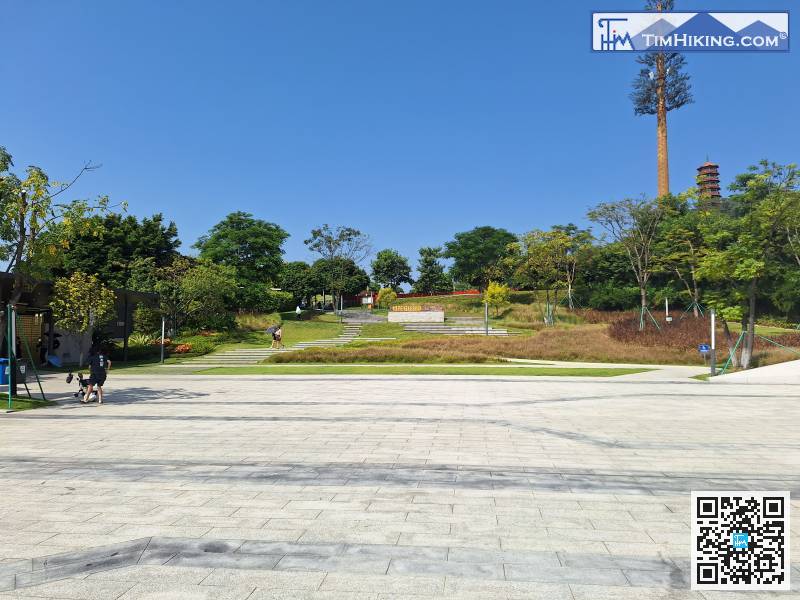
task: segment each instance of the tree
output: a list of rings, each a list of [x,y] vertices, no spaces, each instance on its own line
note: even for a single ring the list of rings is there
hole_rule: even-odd
[[[46,173],[39,167],[29,166],[23,179],[10,172],[13,162],[12,157],[4,147],[0,147],[0,260],[6,260],[6,271],[14,274],[13,288],[9,302],[14,305],[19,301],[24,286],[32,276],[37,276],[36,266],[51,262],[52,258],[60,252],[70,235],[92,224],[86,220],[91,214],[108,212],[109,200],[107,196],[101,196],[94,202],[83,200],[60,202],[55,198],[68,190],[84,173],[94,170],[97,166],[87,163],[69,183],[51,182]]]
[[[500,307],[509,303],[510,295],[510,288],[506,285],[499,283],[490,281],[484,293],[484,298],[488,305],[494,307],[496,316],[499,315]]]
[[[402,283],[413,283],[411,276],[411,268],[406,257],[402,256],[397,251],[390,249],[386,249],[378,252],[375,259],[371,264],[373,277],[376,281],[386,287],[390,287],[396,291],[399,290]]]
[[[279,284],[282,290],[291,293],[296,303],[300,303],[311,298],[318,289],[313,279],[310,265],[302,261],[295,261],[284,264],[279,279]]]
[[[653,272],[653,246],[664,211],[659,201],[626,199],[618,202],[602,203],[588,213],[589,219],[598,224],[618,243],[624,248],[639,288],[641,305],[640,320],[640,329],[644,329],[644,314],[648,310],[647,291],[648,283]]]
[[[319,259],[312,265],[310,274],[313,280],[325,289],[335,291],[334,305],[338,306],[339,299],[344,294],[352,295],[364,290],[369,286],[369,275],[351,259],[336,258],[331,260],[327,259]]]
[[[442,255],[442,251],[441,247],[422,247],[419,251],[419,258],[417,266],[418,278],[414,283],[412,289],[413,293],[433,294],[440,292],[449,291],[452,287],[452,282],[445,272],[444,267],[438,260]]]
[[[150,258],[154,267],[159,268],[169,263],[176,253],[180,243],[176,226],[174,222],[165,223],[161,213],[140,220],[130,215],[126,216],[116,213],[110,213],[103,216],[95,216],[90,219],[91,226],[71,233],[63,252],[61,266],[53,270],[58,274],[65,275],[77,270],[98,275],[101,281],[113,287],[127,287],[133,266],[143,259]]]
[[[396,301],[398,297],[396,292],[390,288],[381,288],[378,292],[376,300],[379,307],[384,308],[389,308]]]
[[[68,332],[80,336],[79,366],[83,365],[84,351],[91,340],[93,331],[115,318],[115,293],[103,285],[99,278],[94,275],[77,271],[69,277],[55,279],[50,305],[53,315],[55,325]]]
[[[444,256],[453,259],[451,273],[454,279],[484,290],[492,274],[492,268],[497,266],[501,259],[508,255],[508,246],[516,241],[516,237],[506,230],[487,226],[481,226],[468,231],[455,234],[454,239],[446,243]]]
[[[131,264],[131,274],[128,284],[132,290],[157,293],[159,298],[159,310],[166,318],[170,328],[175,335],[179,332],[186,319],[187,311],[187,299],[182,292],[181,283],[184,277],[196,264],[196,260],[185,256],[176,255],[169,264],[159,268],[155,266],[155,260],[151,258],[140,259]]]
[[[670,194],[669,179],[667,132],[667,113],[693,102],[689,75],[682,72],[686,60],[680,53],[660,52],[650,52],[640,56],[636,60],[642,67],[632,84],[633,90],[630,97],[633,102],[635,115],[656,115],[657,123],[658,196],[662,197]],[[674,0],[647,0],[646,9],[660,12],[673,10]]]
[[[371,244],[368,236],[354,228],[339,226],[332,228],[327,224],[311,231],[311,237],[303,241],[308,248],[322,257],[312,267],[319,282],[332,291],[334,296],[334,306],[338,306],[342,294],[347,292],[346,288],[354,282],[353,277],[359,280],[360,274],[355,271],[360,271],[366,275],[357,265],[371,253]],[[348,293],[356,293],[366,288],[370,282],[367,275],[367,281],[357,289]]]
[[[323,258],[329,260],[340,258],[350,260],[357,264],[364,260],[371,253],[371,244],[368,236],[355,228],[339,226],[332,228],[327,224],[312,230],[310,238],[304,241],[305,245],[312,251],[317,253]]]
[[[559,288],[561,283],[560,276],[560,251],[555,239],[564,239],[560,234],[538,230],[534,230],[521,236],[518,243],[513,245],[514,257],[511,261],[514,265],[513,280],[523,287],[529,289],[545,289],[546,301],[543,319],[545,324],[549,326],[554,324],[555,312],[555,302],[551,302],[551,291]]]
[[[238,211],[229,214],[212,228],[207,235],[201,237],[193,246],[200,251],[200,258],[236,268],[239,278],[245,282],[275,283],[282,267],[283,243],[290,235],[276,224],[254,218],[250,213]]]
[[[764,160],[759,165],[750,167],[747,173],[738,175],[730,188],[734,193],[728,200],[729,212],[718,214],[704,224],[704,234],[708,246],[698,268],[699,279],[723,284],[732,290],[723,297],[727,302],[727,308],[731,313],[738,307],[742,316],[742,328],[745,333],[742,342],[741,366],[748,369],[752,359],[755,336],[757,301],[781,277],[786,255],[786,222],[797,209],[800,174],[795,165],[781,165]]]
[[[685,290],[695,317],[699,317],[700,288],[697,271],[703,252],[703,235],[700,228],[700,221],[703,217],[702,213],[689,203],[688,195],[671,198],[671,204],[665,212],[665,216],[660,225],[658,238],[654,246],[654,270],[675,276]]]
[[[591,244],[592,236],[590,230],[580,229],[572,223],[562,226],[553,226],[549,236],[556,256],[557,267],[563,278],[564,285],[567,291],[567,302],[570,309],[574,309],[574,297],[573,290],[576,278],[578,265],[586,250]]]
[[[237,292],[236,269],[232,266],[214,263],[209,261],[201,260],[181,277],[178,290],[180,297],[180,304],[188,321],[195,326],[201,328],[225,329],[233,326],[234,322],[232,308]]]
[[[235,308],[240,313],[245,312],[266,314],[294,309],[294,299],[291,293],[284,291],[272,289],[268,284],[251,282],[240,282],[238,286],[235,301]]]

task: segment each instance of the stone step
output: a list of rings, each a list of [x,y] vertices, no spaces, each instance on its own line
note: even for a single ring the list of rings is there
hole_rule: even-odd
[[[468,329],[464,328],[439,328],[435,329],[423,328],[417,328],[413,329],[409,329],[406,331],[427,332],[438,332],[461,333],[474,333],[476,332],[485,333],[487,329],[481,328]],[[507,330],[503,329],[489,329],[488,332],[503,333],[507,333]]]

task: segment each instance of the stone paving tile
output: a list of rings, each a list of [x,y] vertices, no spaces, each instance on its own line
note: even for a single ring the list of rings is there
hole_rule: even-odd
[[[155,580],[177,584],[199,584],[212,572],[212,568],[175,568],[163,566],[153,566],[134,565],[90,574],[86,577],[86,581],[102,580],[143,582]]]
[[[686,590],[673,590],[661,588],[647,588],[639,587],[633,588],[616,586],[586,585],[570,584],[574,600],[704,600],[704,595],[699,593]],[[731,600],[735,600],[730,596],[725,596]]]
[[[257,588],[247,600],[379,600],[379,594],[373,593],[331,592],[313,591],[315,592],[303,592],[296,590],[273,590]]]
[[[389,575],[441,575],[493,579],[504,579],[502,564],[497,564],[424,560],[393,559],[388,570]]]
[[[176,567],[195,567],[218,568],[245,569],[257,570],[272,569],[282,559],[284,555],[252,555],[233,553],[205,553],[181,552],[176,554],[163,564]]]
[[[505,564],[505,575],[508,580],[548,582],[549,583],[573,583],[582,582],[599,585],[626,585],[628,581],[622,571],[618,569],[599,569],[564,567],[543,567],[526,564]]]
[[[410,576],[347,574],[342,573],[328,573],[320,587],[320,591],[353,592],[357,593],[368,592],[375,592],[391,594],[407,594],[430,595],[441,594],[444,590],[445,577],[424,577]]]
[[[275,570],[290,571],[328,571],[359,573],[385,574],[389,566],[389,559],[370,558],[346,556],[307,556],[284,556],[275,566]]]
[[[500,551],[482,550],[471,548],[450,548],[446,560],[454,562],[493,563],[499,564],[508,563],[526,564],[547,567],[556,567],[561,566],[558,555],[554,552],[524,552],[508,550]]]
[[[90,581],[79,579],[66,579],[58,581],[51,582],[4,593],[13,598],[37,597],[82,600],[104,600],[117,599],[137,584],[129,581]]]
[[[194,600],[247,600],[256,588],[250,585],[220,586],[177,584],[170,581],[150,581],[137,584],[120,597],[119,600],[172,600],[182,598],[190,598]]]
[[[205,585],[247,585],[251,584],[256,587],[285,590],[303,590],[310,591],[317,590],[325,577],[325,573],[317,572],[310,572],[306,573],[283,571],[257,571],[223,568],[213,569],[211,574],[201,583]]]
[[[236,538],[242,538],[255,540],[276,541],[296,541],[305,531],[301,529],[294,530],[274,529],[252,528],[243,529],[239,528],[215,527],[205,531],[202,535],[207,538],[221,539]]]
[[[572,594],[568,585],[536,582],[514,581],[496,581],[492,580],[448,577],[446,582],[445,589],[446,596],[450,598],[464,598],[471,596],[489,598],[509,598],[523,600],[572,600]]]
[[[687,589],[689,490],[709,485],[757,489],[776,484],[800,492],[800,477],[789,477],[800,458],[796,443],[800,413],[792,388],[616,380],[577,381],[428,378],[335,378],[282,378],[280,403],[275,403],[269,378],[242,378],[232,391],[229,379],[209,377],[136,378],[116,375],[110,397],[123,401],[97,409],[67,406],[2,416],[4,435],[0,440],[0,486],[15,509],[0,507],[0,560],[4,562],[154,535],[190,537],[171,545],[161,538],[140,556],[141,567],[209,570],[208,583],[224,587],[246,586],[256,594],[350,595],[465,598],[586,597],[696,598]],[[237,553],[229,541],[294,544],[299,553]],[[410,572],[406,576],[346,572],[357,563]],[[742,420],[756,397],[759,411],[746,416],[750,427],[733,441],[728,432]],[[112,571],[88,572],[87,583],[114,583]],[[335,545],[335,554],[310,554],[311,546]],[[273,570],[282,563],[300,571]]]

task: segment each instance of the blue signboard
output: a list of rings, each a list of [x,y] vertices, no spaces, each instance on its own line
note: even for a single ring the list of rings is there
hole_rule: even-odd
[[[699,352],[703,354],[709,353],[710,351],[710,346],[707,344],[700,344],[698,347]]]

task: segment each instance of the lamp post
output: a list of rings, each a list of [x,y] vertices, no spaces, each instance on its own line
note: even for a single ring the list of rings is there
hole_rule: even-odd
[[[161,338],[160,361],[163,365],[164,361],[164,355],[165,351],[164,347],[165,333],[165,327],[166,317],[162,314]]]
[[[715,377],[716,373],[716,339],[715,332],[716,316],[715,311],[712,307],[711,312],[711,335],[710,364],[710,375]]]

